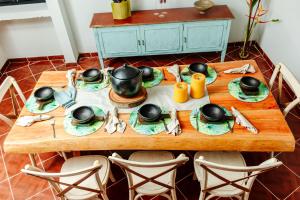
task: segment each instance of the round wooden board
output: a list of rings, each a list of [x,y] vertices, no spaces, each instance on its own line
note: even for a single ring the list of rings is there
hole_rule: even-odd
[[[109,97],[112,104],[119,108],[132,108],[137,106],[141,104],[146,100],[147,96],[147,92],[145,88],[143,87],[142,87],[137,95],[129,98],[125,97],[122,97],[117,94],[111,89],[110,89],[109,93]]]

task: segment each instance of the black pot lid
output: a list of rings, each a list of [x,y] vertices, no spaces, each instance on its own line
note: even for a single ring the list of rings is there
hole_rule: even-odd
[[[123,65],[123,66],[116,68],[113,72],[113,76],[118,79],[130,79],[136,77],[140,72],[140,70],[134,67],[130,66],[126,64]]]

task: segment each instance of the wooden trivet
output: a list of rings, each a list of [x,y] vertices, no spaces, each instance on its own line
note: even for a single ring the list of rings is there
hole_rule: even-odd
[[[122,97],[114,92],[111,88],[109,92],[109,98],[112,104],[119,108],[132,108],[138,106],[144,102],[147,98],[147,93],[146,89],[142,87],[137,95],[136,95],[132,97]]]

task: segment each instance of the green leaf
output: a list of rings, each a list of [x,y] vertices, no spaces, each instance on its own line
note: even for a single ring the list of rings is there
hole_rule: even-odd
[[[250,5],[252,9],[255,7],[258,2],[258,0],[252,0],[252,5]]]
[[[280,19],[273,19],[270,21],[275,22],[280,22]]]

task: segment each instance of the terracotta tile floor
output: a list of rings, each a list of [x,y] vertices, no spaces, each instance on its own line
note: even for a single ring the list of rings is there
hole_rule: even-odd
[[[260,176],[255,183],[250,199],[255,200],[285,199],[290,200],[295,200],[300,199],[300,125],[299,121],[300,117],[299,108],[292,111],[286,118],[297,140],[297,144],[295,152],[291,153],[277,153],[276,156],[284,162],[284,166],[268,174]],[[2,146],[3,142],[10,128],[0,120],[0,199],[14,199],[18,200],[29,199],[56,199],[47,182],[38,180],[20,173],[20,169],[30,160],[26,155],[19,155],[4,153]],[[26,96],[28,97],[40,75],[43,71],[50,70],[65,70],[73,68],[82,69],[99,66],[98,58],[96,53],[82,54],[77,64],[65,64],[62,56],[54,56],[12,60],[8,65],[1,70],[0,77],[0,84],[7,75],[13,76],[17,80]],[[170,65],[175,63],[182,64],[189,64],[196,61],[207,62],[219,62],[220,57],[220,53],[198,53],[194,54],[172,55],[107,59],[104,63],[109,66],[118,66],[126,62],[134,66],[143,65],[157,66],[164,65]],[[179,169],[177,179],[177,195],[179,200],[192,199],[198,199],[199,191],[200,187],[198,182],[192,180],[192,175],[193,167],[191,161],[187,165]],[[109,183],[108,190],[108,197],[113,200],[128,199],[127,182],[124,176],[118,167],[112,165],[112,169],[117,179],[116,183]],[[58,172],[64,160],[55,153],[37,154],[38,165],[47,171]],[[256,60],[266,79],[269,79],[272,72],[272,66],[263,55],[264,54],[254,48],[251,52],[251,58]],[[268,153],[243,153],[249,165],[256,165],[268,158]],[[239,60],[238,55],[238,51],[240,47],[236,44],[231,44],[228,48],[228,52],[226,57],[226,61]],[[0,112],[8,115],[11,111],[11,103],[9,95],[6,95],[3,101],[0,105]],[[284,95],[287,100],[293,97],[290,91],[285,90]],[[106,151],[104,152],[92,152],[109,156],[111,152]],[[192,160],[194,152],[185,152]],[[118,152],[127,156],[130,152]],[[90,152],[83,152],[83,154],[92,153]],[[277,90],[272,91],[276,94]],[[180,152],[173,152],[177,154]]]

